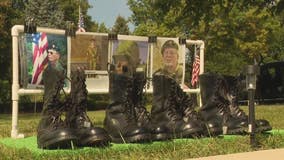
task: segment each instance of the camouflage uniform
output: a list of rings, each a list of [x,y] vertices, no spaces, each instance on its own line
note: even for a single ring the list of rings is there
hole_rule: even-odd
[[[91,45],[90,45],[87,50],[87,59],[89,67],[89,69],[93,70],[96,69],[97,55],[97,48]]]
[[[176,71],[172,73],[171,73],[167,70],[165,68],[161,68],[157,70],[154,74],[154,75],[159,74],[165,75],[169,76],[174,79],[180,84],[182,80],[182,76],[183,72],[182,67],[178,66],[177,65]]]

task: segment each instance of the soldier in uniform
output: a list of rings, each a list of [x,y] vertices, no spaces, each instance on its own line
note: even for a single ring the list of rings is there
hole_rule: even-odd
[[[173,78],[179,83],[181,83],[182,77],[182,66],[181,68],[178,64],[179,55],[178,54],[178,50],[179,48],[177,43],[172,40],[167,40],[163,45],[161,49],[162,59],[163,57],[163,67],[156,71],[154,74],[159,73],[164,75],[168,75]]]
[[[87,58],[86,56],[88,63],[89,67],[88,69],[92,70],[96,69],[97,55],[97,49],[96,40],[94,36],[91,40],[90,44],[87,49]]]

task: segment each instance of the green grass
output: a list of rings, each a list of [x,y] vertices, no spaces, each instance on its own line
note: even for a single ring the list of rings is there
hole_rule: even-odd
[[[73,150],[55,150],[57,151],[41,150],[36,148],[36,128],[40,118],[40,114],[19,114],[19,132],[24,133],[27,138],[19,140],[10,139],[11,123],[11,114],[0,114],[0,141],[11,141],[7,144],[13,144],[14,140],[16,146],[7,145],[4,143],[0,143],[0,159],[79,159],[127,159],[182,159],[207,156],[234,153],[252,151],[252,149],[249,144],[249,135],[241,136],[225,136],[205,138],[195,139],[179,139],[171,141],[147,143],[148,144],[113,144],[109,147],[103,148],[92,148],[86,147]],[[261,144],[261,148],[259,150],[275,148],[284,148],[284,134],[277,131],[278,130],[284,130],[284,120],[282,117],[284,114],[284,105],[276,105],[272,106],[256,106],[256,118],[263,118],[269,120],[274,130],[277,130],[272,134],[257,134],[257,139]],[[102,126],[102,124],[105,112],[103,111],[88,112],[89,116],[97,126]],[[241,107],[246,111],[247,111],[247,107]],[[25,144],[28,144],[29,148],[25,148]]]

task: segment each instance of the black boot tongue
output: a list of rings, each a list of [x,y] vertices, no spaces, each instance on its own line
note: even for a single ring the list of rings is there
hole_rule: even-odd
[[[128,71],[128,67],[126,66],[122,66],[122,69],[123,73],[127,73]]]

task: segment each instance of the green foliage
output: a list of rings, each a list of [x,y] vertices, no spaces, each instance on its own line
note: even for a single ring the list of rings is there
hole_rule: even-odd
[[[11,55],[12,49],[11,51],[12,46],[11,41],[12,43],[12,39],[10,35],[11,28],[16,20],[18,19],[19,15],[19,13],[9,6],[11,6],[11,4],[9,0],[2,0],[0,3],[0,65],[5,67],[1,67],[0,69],[0,73],[1,73],[0,79],[10,80],[11,76],[11,69],[8,67],[11,66]]]
[[[85,29],[86,31],[91,32],[96,32],[97,30],[96,26],[98,25],[97,23],[92,21],[91,18],[91,16],[87,14],[88,9],[93,7],[89,5],[88,0],[60,0],[59,3],[64,13],[64,21],[69,21],[74,22],[77,26],[79,15],[79,4],[81,8],[81,13],[83,14]]]
[[[88,2],[88,0],[79,0],[81,1],[67,0],[63,1],[57,0],[45,0],[41,1],[35,0],[30,0],[25,6],[25,15],[26,19],[30,17],[34,18],[34,19],[37,24],[37,26],[54,28],[65,29],[67,21],[71,21],[77,25],[77,24],[79,17],[79,4],[81,8],[81,13],[83,14],[84,18],[85,29],[88,31],[94,31],[93,26],[97,24],[91,20],[91,16],[87,15],[87,10],[91,7]]]
[[[268,47],[269,52],[269,56],[265,57],[264,62],[279,61],[277,60],[284,61],[284,25],[281,26],[283,27],[273,30],[269,36],[268,41],[269,46]]]
[[[104,33],[108,33],[109,31],[110,30],[106,27],[105,23],[101,23],[98,28],[98,32]]]
[[[129,35],[128,34],[130,33],[129,28],[127,24],[128,23],[125,19],[124,17],[120,16],[119,15],[116,19],[115,23],[112,29],[112,32],[119,34]]]
[[[220,1],[211,0],[207,1],[183,0],[172,1],[156,0],[128,0],[128,4],[133,13],[131,20],[136,26],[133,34],[140,35],[145,35],[154,34],[158,36],[169,36],[178,37],[188,32],[191,39],[200,39],[205,41],[205,70],[208,71],[218,72],[224,74],[237,74],[244,65],[254,63],[255,59],[257,62],[268,61],[274,56],[273,60],[283,60],[283,19],[281,22],[282,9],[275,14],[274,12],[275,8],[282,8],[277,6],[279,1],[269,0],[264,0],[252,1],[248,0],[232,1],[228,0]]]
[[[11,87],[10,83],[6,80],[1,80],[0,78],[0,92],[1,90],[0,95],[0,105],[7,104],[5,105],[9,104],[9,103],[11,99]]]
[[[1,72],[0,80],[0,105],[6,104],[6,105],[11,103],[11,78],[12,74],[11,70],[12,54],[12,38],[10,35],[12,26],[16,23],[20,23],[21,21],[19,18],[20,13],[16,10],[13,8],[11,8],[11,1],[9,0],[1,0],[0,5],[0,65],[3,67],[0,67],[0,74]]]
[[[25,17],[26,21],[30,19],[33,19],[37,26],[54,28],[58,28],[62,29],[65,28],[64,17],[63,11],[59,4],[59,1],[57,0],[44,0],[40,1],[36,0],[29,0],[25,7]]]

